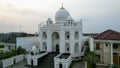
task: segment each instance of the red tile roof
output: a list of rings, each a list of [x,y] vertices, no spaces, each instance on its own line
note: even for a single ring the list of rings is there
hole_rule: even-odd
[[[103,32],[95,36],[94,35],[94,39],[98,39],[109,40],[120,40],[120,33],[116,31],[112,30],[107,30]]]

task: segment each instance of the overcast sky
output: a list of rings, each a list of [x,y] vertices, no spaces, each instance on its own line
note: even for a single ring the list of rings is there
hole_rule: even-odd
[[[64,8],[69,11],[69,12],[74,20],[78,20],[83,19],[83,32],[86,33],[95,33],[102,32],[108,29],[112,29],[116,31],[120,32],[120,0],[0,0],[0,32],[19,32],[20,30],[19,26],[21,25],[21,31],[27,32],[29,33],[33,33],[38,32],[38,24],[47,20],[48,17],[52,18],[54,20],[55,15],[56,11],[58,11],[61,6],[61,3],[64,3]]]

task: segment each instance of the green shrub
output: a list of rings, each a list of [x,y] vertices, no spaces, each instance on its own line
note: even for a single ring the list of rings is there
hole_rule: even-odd
[[[5,48],[3,47],[5,46],[0,44],[0,48]]]
[[[22,54],[25,54],[26,52],[26,50],[21,47],[16,48],[18,49],[13,49],[8,52],[2,52],[1,50],[0,55],[0,60],[10,58],[10,57]]]

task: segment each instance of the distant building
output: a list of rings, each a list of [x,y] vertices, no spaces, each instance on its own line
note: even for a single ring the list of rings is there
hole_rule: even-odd
[[[38,39],[37,35],[36,37],[32,36],[34,37],[17,37],[16,40],[16,47],[20,47],[19,46],[25,49],[26,49],[27,52],[29,52],[34,44],[38,49],[40,48]]]
[[[0,42],[9,43],[16,43],[16,38],[19,37],[26,37],[39,36],[36,34],[29,34],[22,32],[11,32],[7,33],[0,33]]]
[[[93,37],[99,34],[100,33],[83,33],[83,36],[88,36]]]
[[[108,64],[106,65],[111,64],[119,64],[120,62],[120,33],[112,30],[107,30],[95,36],[94,37],[94,50],[98,58],[98,59],[97,63],[104,64]]]
[[[4,45],[4,48],[0,48],[0,51],[9,51],[16,48],[16,44],[14,43],[8,43],[0,42],[0,45]]]

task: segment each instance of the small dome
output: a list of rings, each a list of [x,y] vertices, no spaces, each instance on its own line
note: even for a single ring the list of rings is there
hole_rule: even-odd
[[[70,20],[73,21],[73,19],[70,15],[66,20]]]
[[[57,11],[55,15],[55,20],[57,23],[61,21],[65,21],[70,15],[68,11],[62,7],[62,8]]]
[[[37,54],[39,52],[35,45],[33,45],[31,51],[29,52],[33,53],[33,55]]]
[[[48,24],[52,24],[53,22],[51,18],[48,18],[46,22]]]
[[[47,21],[52,21],[52,19],[50,18],[48,18]]]
[[[34,45],[33,44],[31,51],[37,50],[36,46]]]

